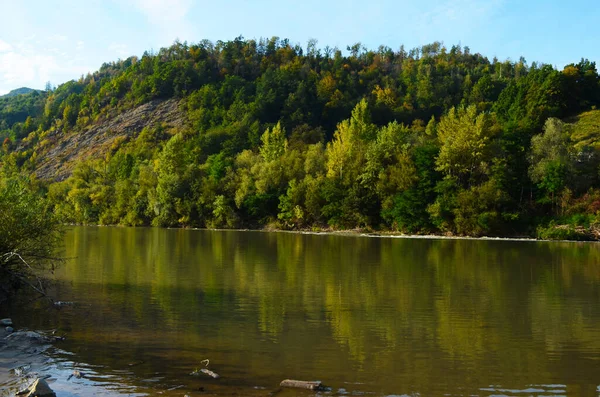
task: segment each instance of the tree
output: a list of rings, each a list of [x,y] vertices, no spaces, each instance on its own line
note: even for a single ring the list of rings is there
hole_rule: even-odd
[[[269,223],[291,227],[389,227],[416,233],[445,231],[469,234],[500,230],[500,223],[514,214],[531,215],[570,191],[572,203],[599,184],[600,145],[597,130],[600,100],[600,77],[594,63],[584,59],[559,71],[549,65],[492,60],[456,45],[448,50],[439,42],[408,51],[382,46],[370,51],[357,42],[344,53],[337,48],[318,50],[315,41],[309,42],[306,51],[284,39],[246,40],[242,37],[213,44],[207,40],[190,46],[177,40],[172,46],[121,61],[106,63],[97,71],[54,88],[0,98],[0,161],[24,172],[33,172],[48,180],[48,200],[67,222],[170,226],[241,225],[257,228]],[[571,117],[580,113],[571,134],[573,142],[563,142],[570,133],[536,137],[549,117]],[[524,221],[518,234],[530,230]],[[597,213],[590,205],[586,215]]]
[[[417,181],[411,188],[396,192],[392,199],[392,205],[388,208],[383,208],[383,216],[389,224],[398,229],[412,233],[423,232],[428,232],[434,229],[431,222],[430,215],[427,211],[427,207],[433,203],[436,198],[435,184],[441,179],[439,172],[435,171],[435,159],[438,153],[438,149],[435,145],[427,145],[416,147],[411,154],[416,170]]]
[[[58,260],[56,252],[61,236],[61,227],[58,219],[51,211],[43,197],[31,188],[22,178],[17,178],[0,179],[0,301],[10,296],[14,290],[27,285],[33,288],[36,292],[44,293],[44,288],[39,278],[48,270],[52,269]]]
[[[486,113],[478,113],[475,105],[467,107],[452,108],[447,115],[442,117],[436,128],[440,145],[440,151],[436,163],[436,170],[440,171],[448,176],[458,178],[459,183],[470,185],[476,183],[489,172],[489,168],[493,154],[493,139],[499,134],[499,128],[492,114]]]
[[[470,189],[459,192],[456,199],[456,207],[453,211],[455,216],[454,223],[456,228],[456,232],[462,235],[480,236],[485,235],[490,233],[497,234],[501,232],[502,218],[501,207],[507,199],[506,194],[497,187],[495,181],[491,180],[481,185],[471,187]]]
[[[285,129],[281,127],[281,123],[279,122],[271,129],[267,128],[261,138],[262,144],[260,149],[260,153],[264,160],[268,162],[277,159],[283,155],[287,149],[288,143],[285,133]]]
[[[376,132],[376,128],[371,122],[367,101],[363,99],[362,101],[358,103],[352,112],[351,118],[343,121],[338,125],[332,141],[327,146],[327,176],[331,178],[338,178],[348,184],[353,183],[356,179],[361,171],[365,159],[366,143],[375,137]]]
[[[156,197],[153,201],[153,205],[156,217],[152,220],[154,224],[160,226],[172,226],[180,222],[177,211],[177,206],[180,202],[184,193],[184,173],[186,165],[184,154],[184,144],[183,137],[179,134],[172,137],[167,143],[164,148],[155,167],[157,175]]]
[[[544,133],[532,137],[529,174],[533,182],[535,183],[546,192],[553,206],[556,200],[556,196],[566,185],[568,175],[572,169],[569,153],[570,141],[568,130],[568,126],[556,118],[549,118],[544,125]]]

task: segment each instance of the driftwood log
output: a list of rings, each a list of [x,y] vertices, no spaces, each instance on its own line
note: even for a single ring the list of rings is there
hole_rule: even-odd
[[[203,368],[199,371],[210,376],[215,379],[219,379],[221,377],[218,374],[208,369],[204,368]]]
[[[282,387],[295,388],[311,390],[315,391],[322,389],[322,383],[319,381],[306,381],[286,379],[281,382],[280,385]]]

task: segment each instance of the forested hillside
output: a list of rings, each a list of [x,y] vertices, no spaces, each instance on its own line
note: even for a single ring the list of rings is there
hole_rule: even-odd
[[[36,90],[29,88],[25,87],[21,87],[13,90],[4,95],[0,95],[0,99],[2,97],[10,97],[24,94],[28,94],[32,92],[36,91]]]
[[[4,181],[23,173],[46,194],[50,206],[69,223],[241,228],[247,227],[360,229],[467,235],[534,236],[549,238],[594,239],[600,229],[600,101],[600,80],[595,64],[584,59],[558,70],[546,64],[492,60],[461,46],[444,47],[440,42],[408,51],[380,47],[373,51],[355,43],[344,52],[310,42],[305,48],[277,38],[257,41],[240,38],[226,42],[177,43],[156,53],[105,64],[96,72],[48,91],[0,98],[0,133]]]

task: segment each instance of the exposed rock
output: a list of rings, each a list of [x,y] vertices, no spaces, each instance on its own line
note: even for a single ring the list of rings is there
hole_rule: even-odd
[[[49,337],[39,333],[31,331],[20,331],[9,334],[5,339],[13,343],[30,343],[45,344],[54,342],[57,339],[53,337]]]
[[[31,368],[32,367],[28,364],[24,364],[26,365],[22,365],[11,369],[10,370],[11,373],[18,377],[25,376],[27,373]]]
[[[67,380],[69,380],[73,377],[75,377],[77,379],[85,378],[85,374],[81,372],[78,370],[74,370],[70,376],[69,376]]]
[[[109,116],[94,125],[87,127],[82,131],[65,132],[61,129],[54,130],[42,138],[44,148],[40,148],[41,142],[37,146],[38,157],[35,172],[38,178],[45,180],[64,180],[70,176],[75,164],[79,161],[86,158],[102,158],[122,142],[135,137],[145,128],[164,123],[167,128],[180,127],[184,124],[184,114],[179,108],[178,100],[171,99],[166,101],[155,100],[119,114]],[[26,146],[22,145],[16,150],[27,150]]]
[[[15,332],[14,331],[13,327],[12,327],[9,326],[5,328],[6,332],[11,333]]]
[[[37,379],[28,389],[27,394],[24,395],[27,397],[55,397],[56,395],[52,390],[44,379]]]
[[[12,326],[13,324],[12,319],[8,318],[5,318],[0,320],[0,325],[3,326]]]

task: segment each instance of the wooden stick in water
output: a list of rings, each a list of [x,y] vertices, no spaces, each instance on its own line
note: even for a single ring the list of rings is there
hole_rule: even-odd
[[[216,373],[212,371],[205,368],[203,368],[199,370],[201,371],[201,372],[210,376],[214,378],[215,379],[219,379],[220,376]]]
[[[297,388],[311,390],[320,390],[323,384],[319,381],[305,381],[286,379],[281,382],[280,385],[282,387]]]

